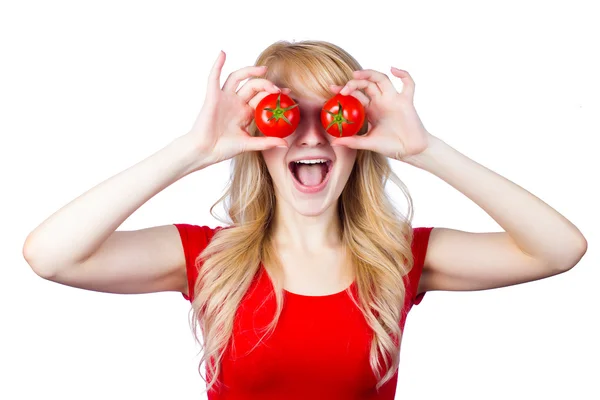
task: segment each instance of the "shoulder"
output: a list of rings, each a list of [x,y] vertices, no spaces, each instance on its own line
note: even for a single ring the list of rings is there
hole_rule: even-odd
[[[219,230],[224,229],[222,226],[212,227],[205,225],[197,225],[185,223],[175,223],[174,225],[178,230],[186,256],[189,254],[194,256],[194,253],[200,253],[208,244],[213,237]]]
[[[411,243],[411,247],[413,256],[413,264],[412,269],[407,273],[408,285],[408,294],[413,304],[419,304],[423,298],[424,294],[420,284],[423,273],[424,267],[429,241],[433,227],[414,227],[412,230],[413,235]]]
[[[424,257],[429,243],[429,239],[432,231],[435,227],[412,227],[413,235],[411,245],[414,257]]]
[[[218,226],[213,228],[206,225],[197,225],[185,223],[175,223],[174,225],[178,230],[181,240],[182,248],[185,255],[186,265],[186,272],[188,283],[188,292],[183,294],[184,299],[191,300],[193,297],[193,289],[198,273],[196,261],[201,252],[206,248],[213,237],[219,230],[227,228],[222,226]]]

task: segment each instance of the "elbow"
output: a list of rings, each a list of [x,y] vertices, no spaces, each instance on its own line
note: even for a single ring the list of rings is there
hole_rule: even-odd
[[[32,249],[30,245],[26,241],[23,247],[22,252],[23,257],[35,274],[44,279],[49,280],[54,276],[54,272],[50,268],[44,267],[42,263],[39,260],[39,258]]]
[[[571,246],[570,250],[565,252],[561,258],[560,256],[560,262],[555,263],[555,264],[560,272],[564,272],[569,270],[579,263],[587,251],[588,245],[587,241],[584,236],[580,236],[575,245]]]
[[[579,245],[578,251],[576,254],[576,258],[574,264],[573,262],[573,266],[577,264],[583,257],[586,253],[587,251],[588,245],[587,241],[584,236],[581,236],[581,241]]]

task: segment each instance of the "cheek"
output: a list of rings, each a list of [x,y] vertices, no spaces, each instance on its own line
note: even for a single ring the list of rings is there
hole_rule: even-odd
[[[334,147],[337,159],[342,161],[345,167],[347,167],[351,169],[355,162],[357,153],[357,149],[353,149],[343,146],[336,146]]]
[[[285,158],[286,150],[286,149],[275,147],[265,150],[261,150],[261,153],[265,161],[268,165],[272,165],[277,162],[282,160]]]
[[[278,148],[273,148],[261,151],[264,160],[268,170],[272,177],[277,176],[283,173],[279,170],[284,167],[286,154],[286,149]]]

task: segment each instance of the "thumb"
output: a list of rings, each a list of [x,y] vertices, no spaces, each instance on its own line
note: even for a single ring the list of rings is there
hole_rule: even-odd
[[[367,137],[361,136],[354,135],[350,136],[337,138],[334,138],[331,142],[331,146],[345,146],[354,149],[368,149],[368,143],[366,143]]]
[[[250,151],[258,151],[267,150],[274,147],[283,147],[288,148],[288,144],[284,139],[275,137],[250,137],[246,139],[246,149]]]

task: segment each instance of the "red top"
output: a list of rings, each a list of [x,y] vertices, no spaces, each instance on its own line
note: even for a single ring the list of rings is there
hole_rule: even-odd
[[[233,335],[235,350],[229,345],[223,358],[220,379],[223,384],[220,392],[213,388],[207,393],[209,400],[289,399],[334,400],[368,399],[373,400],[394,400],[398,374],[383,385],[377,394],[375,390],[376,380],[369,363],[369,350],[372,332],[359,309],[354,305],[346,291],[324,296],[307,296],[284,291],[284,306],[278,324],[272,334],[264,336],[263,342],[252,350],[264,332],[256,328],[263,328],[273,319],[275,308],[275,296],[268,296],[273,290],[269,277],[261,264],[257,278],[242,301],[236,314]],[[194,266],[197,257],[220,227],[214,228],[185,224],[175,224],[180,233],[186,258],[189,290],[191,298],[182,293],[186,300],[192,301],[194,284],[198,274]],[[431,228],[415,228],[412,246],[414,266],[408,275],[407,294],[400,324],[403,330],[408,312],[414,304],[419,304],[425,293],[415,296],[422,270]],[[350,286],[356,296],[356,289],[354,283]]]

